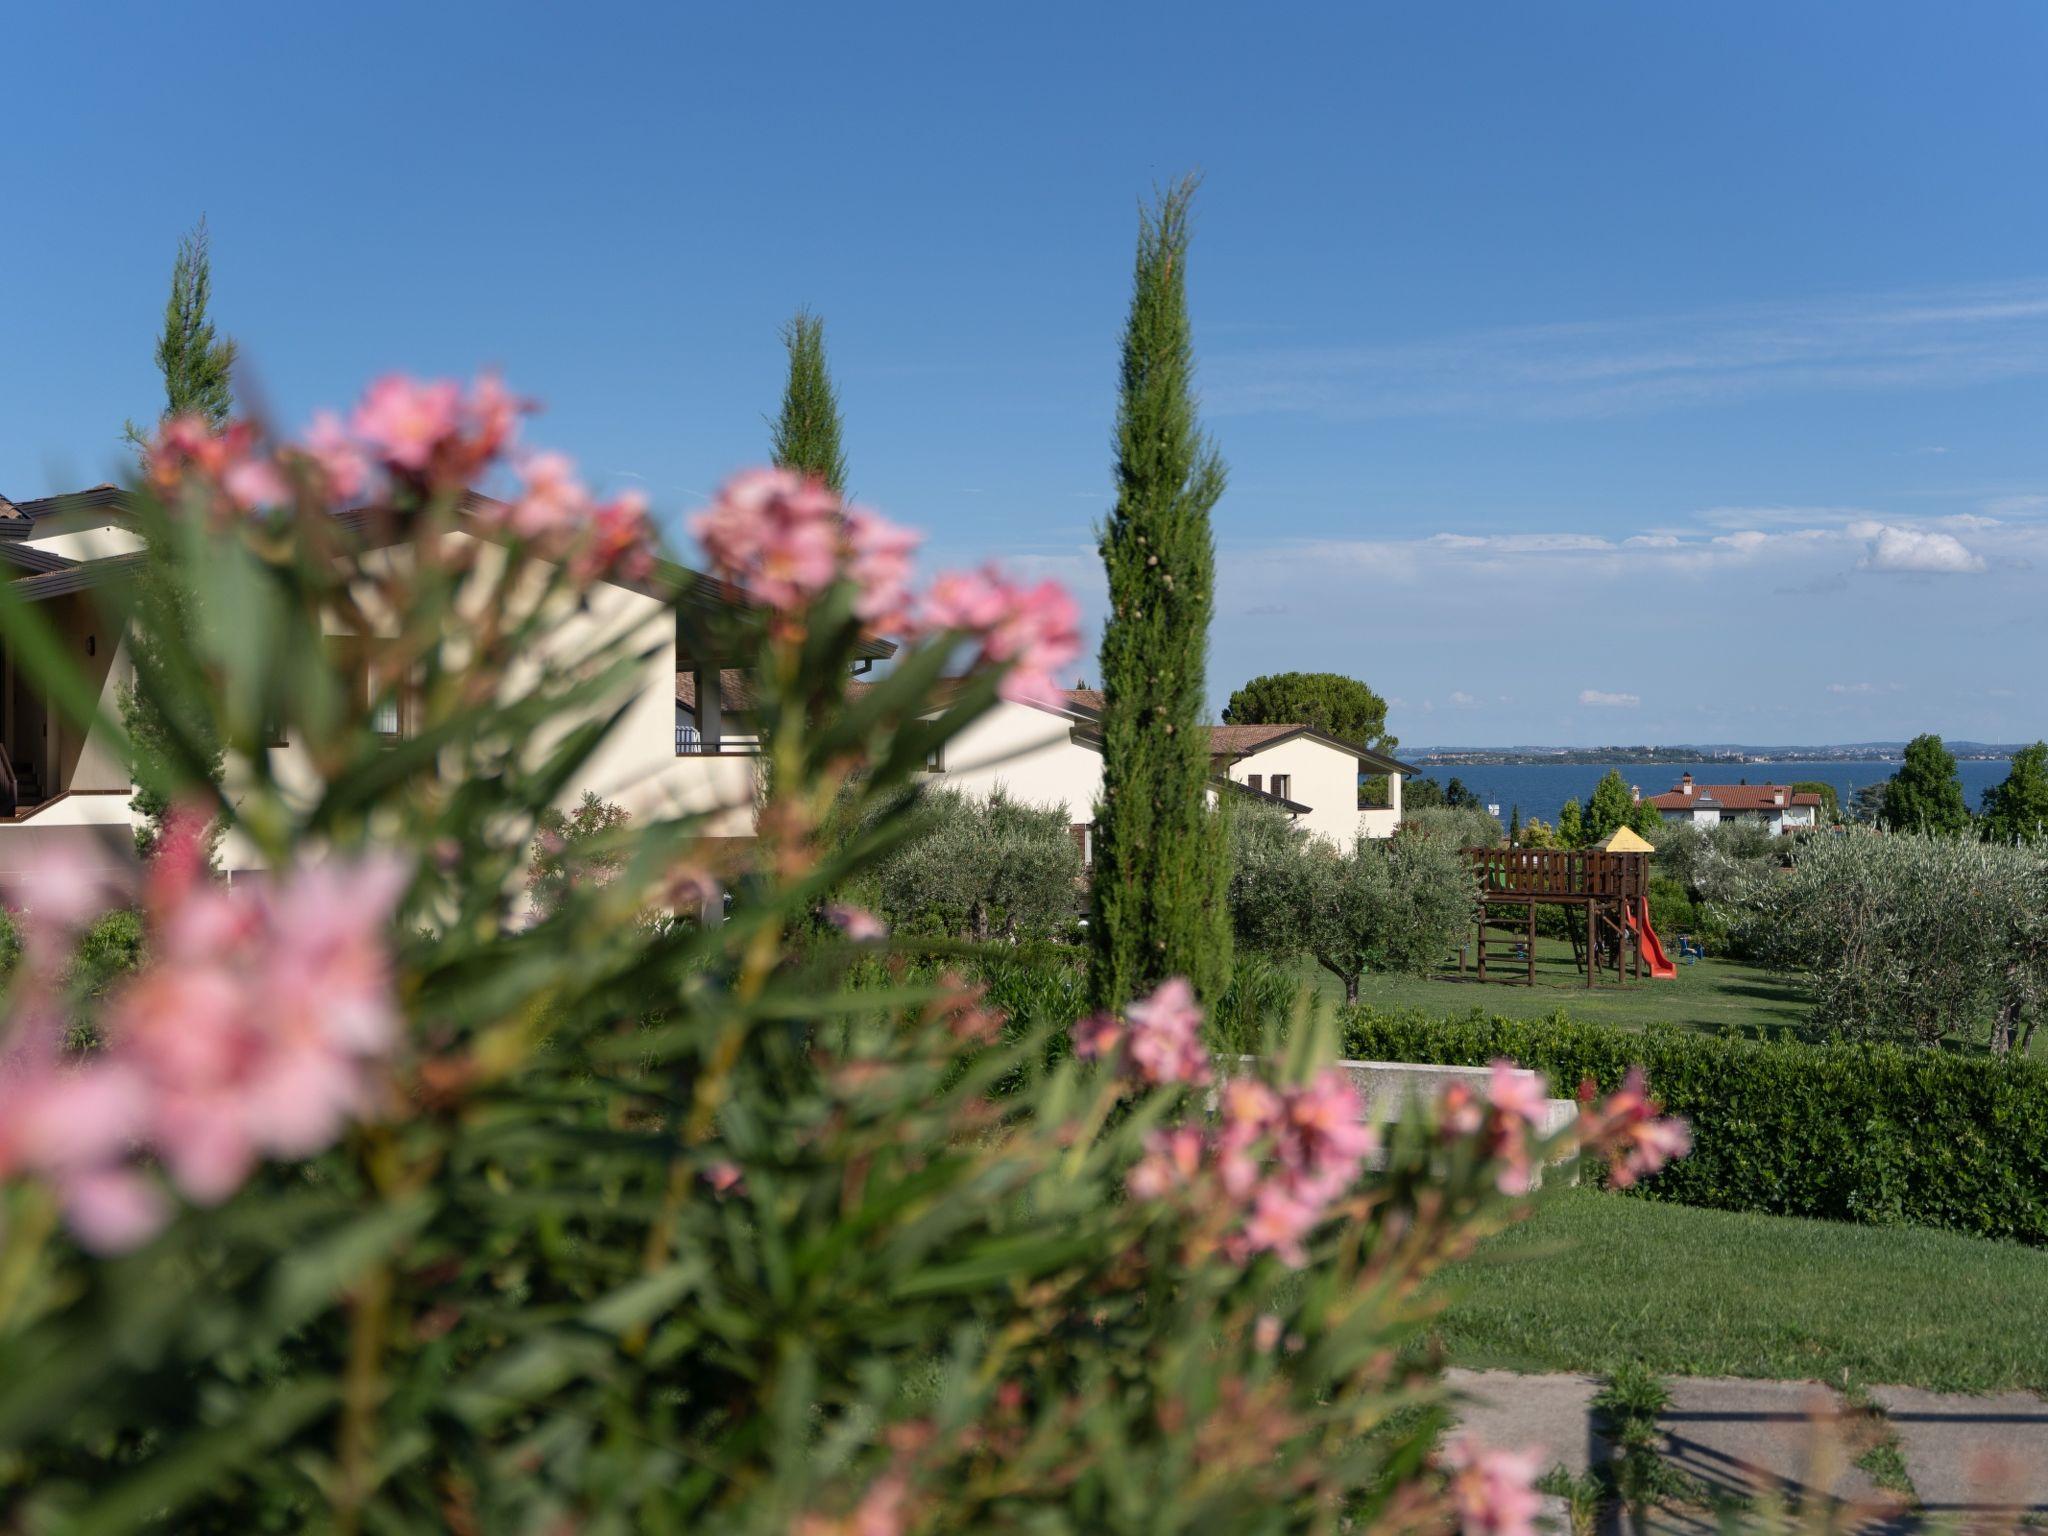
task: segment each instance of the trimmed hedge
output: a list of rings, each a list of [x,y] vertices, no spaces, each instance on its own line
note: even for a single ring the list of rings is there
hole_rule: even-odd
[[[1887,1046],[1756,1042],[1660,1028],[1642,1032],[1557,1017],[1547,1020],[1510,1019],[1475,1010],[1462,1018],[1354,1009],[1345,1013],[1345,1054],[1358,1059],[1480,1065],[1502,1056],[1545,1072],[1562,1095],[1589,1078],[1605,1091],[1617,1085],[1633,1063],[1644,1066],[1652,1093],[1693,1125],[1694,1151],[1640,1187],[1648,1197],[1697,1206],[1891,1225],[1915,1225],[2048,1245],[2048,1065]]]

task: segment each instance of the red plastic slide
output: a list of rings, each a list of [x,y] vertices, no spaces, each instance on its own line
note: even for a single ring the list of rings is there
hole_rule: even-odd
[[[1676,975],[1676,966],[1669,958],[1651,924],[1647,899],[1638,899],[1634,909],[1627,914],[1631,926],[1637,928],[1642,951],[1648,961],[1652,978],[1673,979]]]

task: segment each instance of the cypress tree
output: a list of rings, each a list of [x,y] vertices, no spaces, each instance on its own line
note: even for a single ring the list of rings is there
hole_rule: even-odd
[[[1195,183],[1189,178],[1168,189],[1141,215],[1132,297],[1123,345],[1116,435],[1116,502],[1099,539],[1111,605],[1101,644],[1103,784],[1097,816],[1092,891],[1090,994],[1098,1007],[1117,1007],[1171,975],[1186,975],[1204,999],[1217,998],[1229,975],[1228,854],[1221,817],[1208,808],[1209,746],[1204,720],[1206,641],[1212,606],[1214,554],[1209,517],[1226,484],[1224,463],[1197,421],[1186,289],[1189,207]]]
[[[187,414],[202,416],[215,430],[225,426],[233,411],[232,373],[236,352],[233,341],[218,336],[209,315],[211,291],[209,234],[203,218],[179,243],[155,358],[165,386],[164,419]],[[137,578],[128,643],[147,660],[159,651],[165,637],[189,630],[191,599],[175,553],[152,542]],[[133,752],[170,762],[169,734],[159,702],[131,684],[123,687],[118,698]],[[138,780],[132,802],[140,818],[134,832],[138,854],[149,857],[159,841],[171,800],[156,785]],[[193,710],[188,722],[210,760],[209,778],[218,787],[224,767],[224,749],[208,732],[202,711]],[[141,448],[151,435],[130,421],[125,429],[128,440]]]
[[[827,366],[822,318],[800,309],[783,329],[782,338],[788,353],[789,367],[780,413],[772,424],[772,460],[778,467],[795,470],[816,478],[841,495],[845,493],[846,463],[841,444],[841,424],[836,394]]]
[[[236,353],[234,342],[218,336],[208,314],[211,294],[209,232],[203,219],[180,239],[155,357],[165,388],[164,418],[187,414],[201,415],[215,430],[225,425],[232,412],[232,374]],[[130,442],[146,443],[148,434],[131,422],[126,431]]]

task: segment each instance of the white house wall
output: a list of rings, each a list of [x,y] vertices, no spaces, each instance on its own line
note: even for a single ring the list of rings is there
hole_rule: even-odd
[[[1101,787],[1102,765],[1101,752],[1073,741],[1073,720],[1024,705],[1000,702],[946,744],[942,771],[931,776],[933,782],[985,800],[1000,786],[1013,800],[1041,807],[1064,807],[1070,824],[1092,823]]]
[[[1229,764],[1227,774],[1241,784],[1258,774],[1262,788],[1271,791],[1274,774],[1287,776],[1286,798],[1311,808],[1295,822],[1304,831],[1346,848],[1361,834],[1372,837],[1391,837],[1400,819],[1399,778],[1394,776],[1390,808],[1362,810],[1357,806],[1359,762],[1353,754],[1310,736],[1295,736],[1265,746]]]
[[[129,528],[112,522],[78,526],[58,526],[47,532],[42,531],[45,523],[39,521],[35,532],[21,541],[25,545],[76,561],[84,561],[135,552],[143,547],[143,539]]]

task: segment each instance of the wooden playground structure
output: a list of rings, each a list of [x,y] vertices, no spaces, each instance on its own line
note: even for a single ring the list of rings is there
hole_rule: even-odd
[[[1547,906],[1577,908],[1585,915],[1579,924],[1570,924],[1575,963],[1583,968],[1587,988],[1598,986],[1599,973],[1611,964],[1616,983],[1649,975],[1663,980],[1676,973],[1649,921],[1649,852],[1579,849],[1467,848],[1476,886],[1476,969],[1479,982],[1489,981],[1489,960],[1501,958],[1504,935],[1508,958],[1522,975],[1503,975],[1501,979],[1536,984],[1537,909]]]

